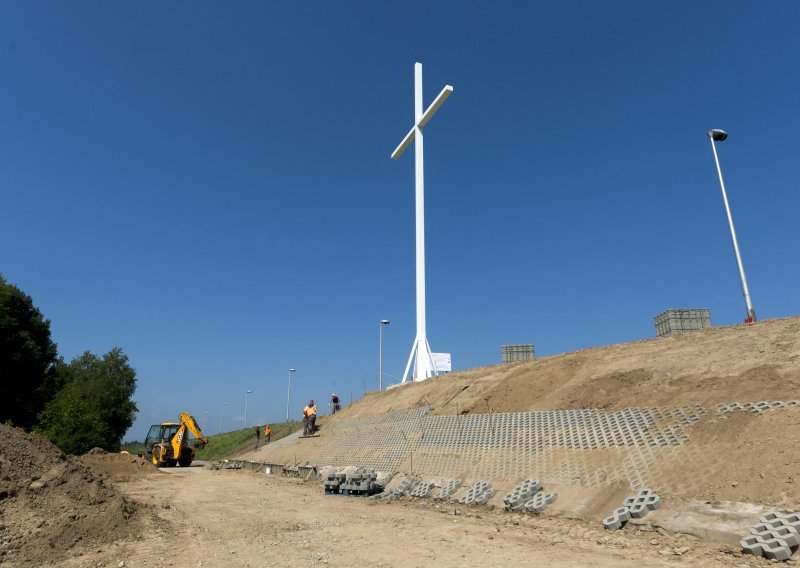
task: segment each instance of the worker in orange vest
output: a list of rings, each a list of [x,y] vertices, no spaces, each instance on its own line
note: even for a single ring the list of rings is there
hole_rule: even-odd
[[[264,438],[265,444],[269,444],[270,443],[271,433],[271,428],[269,424],[266,424],[264,428]]]
[[[316,429],[315,423],[317,414],[316,406],[313,400],[310,400],[309,404],[305,407],[303,412],[304,416],[304,436],[313,435]]]

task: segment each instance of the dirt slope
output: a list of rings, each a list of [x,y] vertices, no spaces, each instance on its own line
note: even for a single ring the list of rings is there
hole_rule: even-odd
[[[662,338],[594,348],[524,362],[466,370],[417,383],[369,394],[346,409],[339,416],[343,419],[427,406],[436,414],[506,412],[580,408],[614,408],[682,405],[695,403],[715,405],[737,401],[788,400],[800,398],[800,317],[763,321],[754,325],[711,328]]]
[[[333,417],[323,417],[321,438],[283,441],[276,446],[247,456],[256,461],[327,463],[336,448],[345,448],[340,434],[361,420],[422,407],[431,407],[430,416],[469,415],[573,409],[599,409],[603,414],[625,409],[656,409],[665,416],[681,407],[704,408],[699,421],[679,426],[688,438],[675,447],[633,446],[586,449],[563,446],[546,446],[542,452],[529,455],[530,469],[511,468],[520,479],[534,475],[560,486],[565,498],[571,484],[582,498],[596,503],[599,508],[586,507],[581,514],[588,517],[601,512],[602,494],[619,485],[628,490],[635,483],[628,477],[613,477],[627,463],[646,462],[634,468],[642,480],[673,501],[731,501],[798,508],[800,496],[800,407],[770,410],[758,415],[743,410],[719,415],[718,408],[733,402],[785,401],[800,400],[800,317],[766,321],[753,325],[709,329],[663,338],[595,348],[521,363],[474,369],[370,394]],[[488,452],[480,455],[480,468],[473,467],[474,458],[453,452],[450,476],[465,479],[486,476],[497,484],[517,482],[516,477],[496,473],[519,456],[499,451],[494,462]],[[414,458],[414,472],[435,477],[437,471],[424,469],[435,460],[418,446]],[[352,458],[368,454],[368,432],[364,432],[363,449],[357,448]],[[402,466],[404,472],[411,467],[410,457]]]

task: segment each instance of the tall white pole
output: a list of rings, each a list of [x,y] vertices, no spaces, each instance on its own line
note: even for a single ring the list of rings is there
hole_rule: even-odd
[[[244,423],[244,427],[247,428],[247,417],[248,403],[248,399],[249,393],[250,395],[252,391],[248,389],[245,394],[245,402]]]
[[[711,143],[721,188],[723,199],[728,221],[740,278],[747,314],[746,323],[751,323],[756,321],[756,316],[752,302],[741,257],[735,230],[723,179],[714,139],[710,136]]]
[[[415,164],[416,246],[416,267],[417,323],[415,367],[413,376],[415,380],[425,379],[431,376],[432,370],[432,359],[426,333],[426,298],[425,275],[425,220],[424,197],[424,153],[423,132],[419,124],[423,115],[422,63],[415,63]]]
[[[228,403],[222,402],[221,403],[221,409],[220,424],[220,428],[219,432],[222,433],[223,426],[224,410],[224,406]]]
[[[414,101],[415,121],[412,128],[392,154],[392,159],[397,159],[411,143],[415,142],[415,209],[416,231],[416,301],[417,331],[402,381],[406,382],[413,360],[414,366],[411,380],[423,380],[437,374],[427,338],[426,331],[425,255],[424,204],[424,157],[423,128],[453,91],[452,86],[446,85],[428,108],[423,111],[422,64],[417,62],[415,66],[415,94]]]
[[[382,331],[384,326],[390,324],[389,320],[380,320],[379,323],[379,385],[379,390],[383,391],[382,390]]]

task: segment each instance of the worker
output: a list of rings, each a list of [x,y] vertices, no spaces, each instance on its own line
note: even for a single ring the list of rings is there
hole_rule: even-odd
[[[255,436],[255,448],[253,449],[258,449],[258,447],[260,436],[261,431],[260,430],[260,425],[257,425],[254,430]]]
[[[269,444],[270,443],[271,433],[271,428],[269,424],[268,424],[264,426],[264,438],[265,444]]]
[[[303,412],[304,416],[304,435],[306,436],[314,434],[316,428],[315,424],[316,420],[317,411],[313,398],[305,408]]]
[[[332,393],[331,398],[332,415],[333,414],[337,413],[336,412],[341,410],[340,401],[339,397],[334,393]]]

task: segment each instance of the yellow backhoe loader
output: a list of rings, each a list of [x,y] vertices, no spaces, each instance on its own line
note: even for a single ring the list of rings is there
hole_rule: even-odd
[[[146,456],[152,463],[159,467],[174,467],[178,464],[182,467],[189,467],[195,457],[195,447],[202,448],[208,443],[194,417],[185,412],[180,415],[180,423],[167,422],[151,426],[144,443],[144,451],[139,457]],[[189,443],[187,430],[197,438],[192,448]]]

